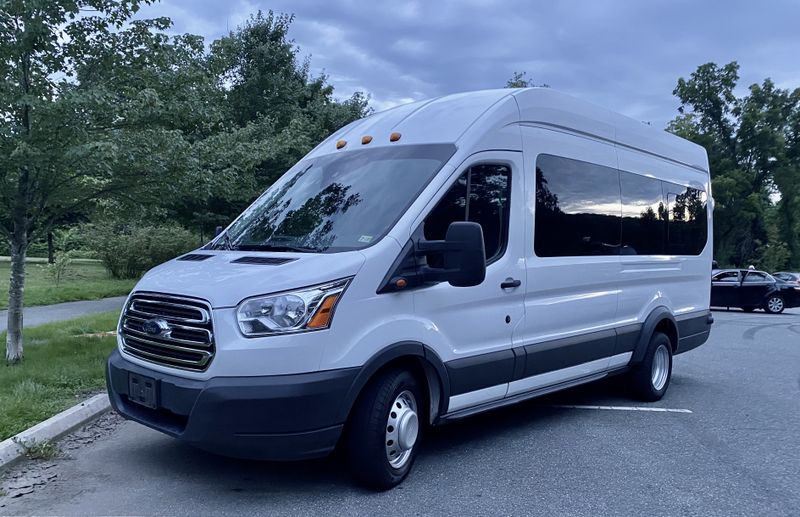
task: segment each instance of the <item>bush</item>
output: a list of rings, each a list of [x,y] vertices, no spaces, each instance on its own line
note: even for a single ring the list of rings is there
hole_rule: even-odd
[[[109,223],[93,226],[90,232],[91,240],[97,256],[114,278],[137,278],[151,268],[197,247],[198,242],[197,237],[187,230],[177,225],[160,226]]]
[[[60,285],[61,281],[65,276],[72,263],[72,253],[68,251],[66,252],[58,252],[55,257],[54,262],[46,266],[48,273],[55,284],[56,288]]]

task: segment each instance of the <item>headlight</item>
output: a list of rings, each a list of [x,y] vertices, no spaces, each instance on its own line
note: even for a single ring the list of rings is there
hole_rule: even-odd
[[[237,309],[237,319],[241,332],[248,337],[316,330],[328,328],[332,320],[336,304],[351,279],[345,279],[298,290],[251,298],[243,301]]]

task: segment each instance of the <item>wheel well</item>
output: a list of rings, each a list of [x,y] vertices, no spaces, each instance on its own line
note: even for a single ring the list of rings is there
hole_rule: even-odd
[[[423,393],[427,400],[427,411],[429,423],[433,423],[440,413],[442,398],[442,391],[441,380],[434,367],[423,357],[415,355],[405,355],[393,359],[389,361],[376,370],[363,385],[359,393],[357,398],[360,397],[365,387],[369,385],[377,376],[390,369],[399,368],[407,370],[414,376],[421,385]]]
[[[674,323],[669,319],[665,318],[660,321],[655,327],[654,332],[660,332],[665,334],[670,340],[673,354],[677,351],[678,340],[678,336],[677,329]]]

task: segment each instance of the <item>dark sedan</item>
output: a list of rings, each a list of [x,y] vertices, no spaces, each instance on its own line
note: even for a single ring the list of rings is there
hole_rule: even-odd
[[[764,272],[753,270],[722,270],[713,272],[712,277],[711,300],[710,306],[721,307],[738,307],[747,312],[760,308],[770,313],[777,314],[788,308],[800,306],[800,286],[779,280]]]
[[[783,281],[790,284],[795,284],[800,286],[800,273],[792,272],[778,272],[771,275],[779,280]]]

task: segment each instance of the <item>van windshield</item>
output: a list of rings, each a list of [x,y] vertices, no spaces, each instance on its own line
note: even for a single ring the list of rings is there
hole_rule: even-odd
[[[214,244],[213,248],[264,251],[333,252],[360,249],[375,243],[386,234],[457,149],[453,144],[425,144],[341,152],[301,161],[275,183],[247,209]]]

